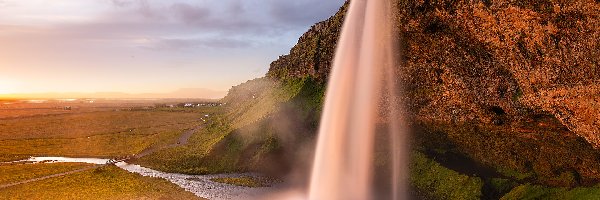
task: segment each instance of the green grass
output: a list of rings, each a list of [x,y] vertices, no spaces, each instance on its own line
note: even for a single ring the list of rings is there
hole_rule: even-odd
[[[248,187],[269,187],[273,185],[275,183],[280,182],[279,180],[272,178],[264,177],[260,177],[245,176],[241,177],[235,177],[219,178],[215,178],[211,179],[211,181],[239,186]]]
[[[83,172],[60,177],[47,179],[40,181],[19,185],[4,189],[0,189],[0,199],[45,199],[49,200],[60,199],[199,199],[193,194],[182,189],[166,180],[158,178],[146,177],[136,174],[130,173],[113,166],[109,166]]]
[[[92,166],[91,164],[77,163],[51,163],[29,164],[24,164],[20,163],[18,164],[10,164],[0,165],[0,185],[14,183],[22,181],[46,176],[56,174],[67,172],[80,169],[87,167]]]
[[[214,122],[195,133],[190,139],[188,145],[178,147],[159,151],[135,161],[135,163],[158,170],[168,172],[192,174],[205,174],[215,171],[213,170],[209,170],[205,164],[203,164],[202,159],[207,155],[208,155],[212,147],[217,143],[222,140],[226,132],[220,132],[220,130],[226,128],[216,125]],[[220,120],[214,118],[210,120]]]

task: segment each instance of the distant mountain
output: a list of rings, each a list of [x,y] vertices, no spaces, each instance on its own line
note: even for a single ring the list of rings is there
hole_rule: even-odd
[[[131,99],[144,98],[161,98],[159,99],[168,98],[190,98],[213,99],[219,99],[225,96],[227,92],[225,91],[218,91],[209,89],[201,88],[183,88],[172,92],[164,93],[141,93],[135,94],[119,92],[108,92],[86,93],[34,93],[14,94],[0,95],[0,98],[29,98],[27,99],[36,98],[44,99],[53,98],[116,98],[120,99],[125,98]]]

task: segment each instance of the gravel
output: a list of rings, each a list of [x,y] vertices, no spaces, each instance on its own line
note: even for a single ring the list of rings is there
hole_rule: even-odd
[[[230,200],[253,199],[260,199],[271,192],[276,190],[278,186],[253,188],[233,185],[215,182],[209,180],[215,178],[251,176],[259,176],[258,174],[248,173],[219,174],[207,175],[191,175],[172,173],[168,173],[162,172],[132,164],[129,164],[124,162],[120,162],[115,165],[127,171],[140,174],[144,176],[163,178],[183,188],[187,191],[191,192],[200,197],[212,200],[217,200],[226,199]]]

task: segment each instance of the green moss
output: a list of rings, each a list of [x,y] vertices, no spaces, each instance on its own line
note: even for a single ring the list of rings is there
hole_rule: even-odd
[[[271,152],[281,147],[280,146],[278,139],[274,136],[270,136],[261,147],[261,151],[266,153]]]
[[[519,184],[514,181],[515,180],[500,178],[491,178],[486,181],[486,184],[489,190],[485,191],[485,196],[489,199],[497,199],[503,196],[509,192]]]
[[[514,181],[510,180],[511,179],[494,178],[490,180],[491,187],[492,186],[496,191],[503,192],[508,192],[513,188],[516,186]]]
[[[513,178],[517,180],[523,180],[529,178],[533,176],[533,172],[524,173],[514,170],[506,168],[498,168],[497,171],[501,174],[505,176]]]
[[[482,196],[482,188],[484,183],[480,178],[467,176],[446,168],[442,166],[438,163],[428,158],[423,154],[415,151],[412,156],[411,165],[410,164],[411,172],[410,180],[412,185],[421,191],[424,191],[427,195],[437,199],[480,199]]]
[[[554,200],[587,199],[600,199],[600,186],[588,187],[581,187],[573,189],[570,189],[562,187],[553,188],[537,185],[525,184],[517,187],[500,199],[505,200],[512,200],[521,199],[525,200],[542,199]]]

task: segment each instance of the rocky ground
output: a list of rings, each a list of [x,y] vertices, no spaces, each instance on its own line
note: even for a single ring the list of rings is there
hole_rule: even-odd
[[[247,199],[256,199],[277,189],[277,186],[273,187],[257,187],[255,188],[249,187],[238,186],[210,181],[214,178],[236,177],[253,176],[257,176],[259,175],[250,173],[234,174],[226,174],[204,175],[188,175],[162,172],[139,166],[139,165],[128,164],[124,162],[116,163],[117,166],[130,172],[137,173],[146,176],[163,178],[195,194],[200,197],[215,200],[223,200],[236,199],[240,200]]]

